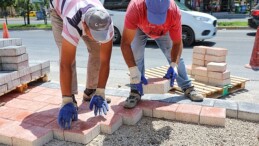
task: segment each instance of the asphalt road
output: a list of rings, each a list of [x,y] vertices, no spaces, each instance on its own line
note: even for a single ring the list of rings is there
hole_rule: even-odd
[[[244,68],[245,64],[249,63],[250,58],[254,43],[256,30],[220,30],[217,32],[217,36],[212,39],[206,40],[203,42],[196,43],[193,45],[203,45],[219,47],[223,47],[228,49],[228,54],[227,58],[228,70],[230,70],[232,75],[243,77],[250,79],[250,81],[246,83],[246,89],[239,94],[228,98],[230,99],[243,100],[251,102],[259,102],[259,75],[258,71],[255,71]],[[59,82],[59,75],[58,50],[55,44],[53,36],[52,31],[36,30],[31,31],[9,31],[11,37],[15,37],[22,38],[23,44],[27,47],[27,51],[29,55],[29,61],[34,62],[46,60],[51,60],[51,72],[50,76],[52,81]],[[122,56],[122,54],[119,45],[114,45],[111,60],[111,69],[109,79],[107,84],[107,88],[119,88],[128,89],[128,86],[125,85],[129,83],[128,73],[128,69]],[[166,59],[158,48],[155,43],[149,42],[146,48],[145,57],[145,67],[148,68],[158,67],[167,64]],[[81,40],[77,49],[77,64],[78,84],[85,85],[88,54],[84,44]],[[182,54],[186,64],[192,64],[192,47],[185,47]]]

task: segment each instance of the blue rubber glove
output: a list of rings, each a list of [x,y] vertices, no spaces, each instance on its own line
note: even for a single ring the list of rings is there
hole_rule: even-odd
[[[93,110],[94,107],[94,112],[95,116],[99,115],[97,114],[102,115],[103,112],[106,116],[107,112],[108,110],[109,112],[109,108],[108,105],[106,101],[103,97],[98,95],[94,95],[91,100],[90,103],[89,109],[92,110]]]
[[[58,123],[61,128],[66,129],[70,129],[71,127],[72,121],[77,121],[78,119],[77,106],[75,104],[77,103],[73,102],[73,101],[72,97],[63,97],[63,103],[62,103],[63,105],[60,110],[59,112],[58,119]]]
[[[174,85],[174,80],[176,79],[177,75],[177,68],[176,70],[174,69],[175,67],[174,68],[171,66],[170,66],[167,71],[167,72],[163,78],[170,79],[170,86],[173,87]]]
[[[142,84],[147,85],[148,83],[147,79],[142,75],[141,78],[140,83],[136,84],[130,84],[131,90],[137,90],[141,96],[145,94],[143,94],[143,89]]]

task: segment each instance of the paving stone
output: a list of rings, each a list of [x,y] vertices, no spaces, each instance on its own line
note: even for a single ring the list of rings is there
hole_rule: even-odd
[[[207,84],[209,82],[209,78],[206,76],[195,75],[194,78],[196,81],[201,82]]]
[[[17,56],[2,56],[1,58],[1,62],[4,63],[18,63],[26,61],[28,61],[29,57],[28,59],[28,55],[29,54],[25,53]]]
[[[2,95],[7,92],[7,84],[2,84],[4,85],[0,85],[0,95]]]
[[[225,108],[226,110],[226,116],[229,117],[233,118],[237,118],[238,114],[238,106],[237,102],[233,101],[222,100],[218,99],[220,100],[215,100],[214,107],[216,107]]]
[[[209,62],[207,65],[207,70],[210,71],[221,72],[225,72],[227,68],[227,63],[221,63],[213,62]]]
[[[153,114],[154,111],[156,107],[159,107],[163,105],[169,105],[169,103],[165,103],[157,101],[142,100],[138,103],[137,107],[141,108],[143,111],[143,115],[146,116],[150,117],[154,117]]]
[[[156,107],[153,111],[153,117],[167,119],[171,120],[175,120],[176,118],[176,111],[179,105],[180,104],[170,104],[166,106]]]
[[[30,72],[31,73],[38,71],[41,71],[41,64],[39,63],[33,64],[35,63],[31,63],[29,64]]]
[[[170,80],[162,78],[150,78],[148,79],[148,83],[147,85],[143,85],[143,90],[144,94],[162,94],[166,93],[171,89],[170,84]]]
[[[206,51],[208,47],[206,46],[194,46],[193,49],[193,53],[206,54]]]
[[[224,108],[208,107],[203,106],[200,114],[200,124],[210,125],[215,126],[223,126],[224,128],[225,124],[226,114],[226,109]]]
[[[20,83],[20,78],[17,79],[15,79],[13,80],[8,82],[7,85],[8,89],[6,90],[10,91],[13,90],[22,83]]]
[[[53,139],[53,134],[52,130],[51,130],[44,128],[36,126],[32,126],[30,127],[18,132],[17,130],[17,134],[12,138],[13,142],[13,145],[22,146],[38,146],[43,145],[47,143],[51,140]]]
[[[226,79],[219,79],[209,78],[209,82],[207,82],[211,85],[216,86],[222,86],[227,85],[231,83],[230,78]]]
[[[205,55],[205,60],[208,61],[213,62],[222,63],[226,62],[226,56],[217,56],[209,55]]]
[[[5,106],[13,108],[17,108],[26,110],[31,111],[36,111],[48,105],[47,103],[34,101],[19,99],[14,99],[10,101],[5,104]]]
[[[252,103],[242,102],[238,102],[238,119],[241,119],[253,121],[259,121],[259,104]]]
[[[213,107],[215,102],[215,99],[205,98],[204,98],[202,102],[195,102],[191,101],[190,104],[199,105],[204,106]]]
[[[202,106],[196,105],[180,104],[177,109],[176,112],[176,120],[181,121],[189,122],[193,123],[197,123],[197,124],[199,123],[199,119],[200,113]]]
[[[32,72],[31,75],[31,80],[35,80],[40,78],[42,76],[41,71],[42,70],[37,70],[39,71]]]
[[[199,76],[208,77],[208,75],[207,68],[205,67],[196,67],[193,71],[192,69],[192,74],[196,76],[196,75]]]
[[[193,58],[192,60],[192,64],[196,65],[197,66],[204,66],[205,64],[205,60],[201,60]]]
[[[142,118],[143,114],[143,113],[142,109],[139,108],[127,109],[124,108],[117,113],[122,116],[123,122],[123,124],[130,125],[134,125]]]
[[[28,67],[29,66],[28,61],[29,60],[18,63],[2,63],[2,70],[7,71],[17,71]]]
[[[40,113],[39,111],[38,113],[34,113],[27,117],[25,117],[27,118],[23,120],[24,123],[28,123],[28,124],[36,126],[43,127],[56,120],[57,118],[53,116]]]
[[[112,134],[114,132],[119,129],[120,125],[121,126],[123,122],[122,121],[122,116],[118,115],[112,115],[112,117],[111,118],[107,118],[107,120],[100,122],[101,133],[102,132],[108,134]]]
[[[195,53],[194,51],[193,56],[194,59],[205,60],[205,54]]]
[[[57,120],[54,121],[45,126],[45,128],[52,130],[53,134],[53,137],[56,139],[61,140],[65,140],[64,131],[64,130],[60,128],[57,122]]]
[[[20,125],[21,123],[19,122],[13,121],[9,123],[0,128],[0,143],[8,145],[13,145],[13,141],[12,138],[18,133],[16,132],[20,132],[29,128],[30,126],[31,128],[31,125],[23,123],[21,127]]]
[[[97,136],[99,135],[100,131],[100,126],[98,123],[97,125],[89,122],[79,121],[74,121],[76,122],[72,122],[72,128],[69,130],[64,130],[64,132],[65,140],[68,141],[80,143],[85,144],[89,143],[89,142]]]
[[[26,74],[28,75],[25,75],[21,77],[20,76],[20,80],[21,84],[24,84],[29,82],[33,79],[31,79],[31,75],[30,74]]]
[[[50,67],[45,67],[47,68],[43,68],[41,71],[41,75],[48,75],[50,72]]]
[[[231,78],[230,77],[230,71],[227,71],[226,69],[226,71],[222,73],[223,72],[215,72],[209,71],[208,73],[208,77],[211,78],[222,80]]]
[[[25,53],[26,53],[26,47],[24,46],[10,46],[6,47],[0,48],[0,56],[16,56],[21,55]]]
[[[41,67],[42,69],[45,68],[49,68],[50,66],[50,61],[45,61],[41,63]]]
[[[18,73],[19,77],[22,77],[26,75],[30,74],[30,67],[26,67],[26,68],[19,70]]]
[[[206,51],[206,54],[210,55],[219,56],[226,56],[227,54],[227,49],[226,48],[212,47],[208,47]]]
[[[0,71],[0,85],[5,84],[12,80],[11,75],[9,72],[4,71]]]

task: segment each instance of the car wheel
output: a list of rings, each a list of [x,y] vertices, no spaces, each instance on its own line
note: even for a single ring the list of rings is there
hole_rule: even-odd
[[[184,26],[182,28],[182,38],[184,46],[190,46],[194,43],[195,39],[194,33],[192,29],[190,27]]]
[[[121,35],[119,31],[115,26],[114,28],[114,32],[113,43],[115,44],[119,44],[121,40]]]

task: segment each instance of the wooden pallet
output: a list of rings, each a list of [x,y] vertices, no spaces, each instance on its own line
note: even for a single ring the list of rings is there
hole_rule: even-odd
[[[205,97],[210,98],[218,98],[243,89],[245,88],[245,83],[250,80],[245,78],[234,76],[232,76],[230,77],[231,83],[230,85],[226,85],[222,87],[219,87],[213,86],[196,81],[189,75],[188,74],[189,78],[192,80],[192,84],[196,87],[194,88]],[[166,73],[169,66],[167,65],[168,66],[164,66],[148,69],[145,72],[145,76],[148,78],[162,78],[165,74]],[[179,94],[183,94],[182,93],[180,86],[179,88],[176,82],[173,88],[173,89],[168,92],[174,92]]]

